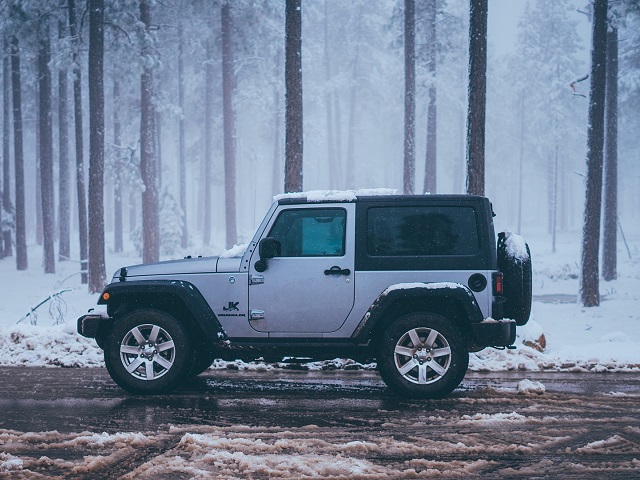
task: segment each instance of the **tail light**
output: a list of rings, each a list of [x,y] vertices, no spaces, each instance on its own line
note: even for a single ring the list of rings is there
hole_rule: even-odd
[[[503,276],[502,272],[495,272],[493,275],[493,287],[494,295],[502,295],[503,291]]]

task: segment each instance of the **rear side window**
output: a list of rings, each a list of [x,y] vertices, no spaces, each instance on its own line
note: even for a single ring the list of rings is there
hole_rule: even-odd
[[[337,256],[343,256],[345,252],[345,232],[346,210],[337,208],[330,208],[324,209],[314,208],[312,209],[297,209],[285,210],[279,215],[270,231],[269,236],[274,238],[281,243],[281,257]]]
[[[436,256],[440,255],[455,256],[465,256],[478,254],[479,248],[479,237],[475,211],[472,207],[422,206],[408,206],[404,207],[375,207],[367,210],[367,252],[369,256]]]

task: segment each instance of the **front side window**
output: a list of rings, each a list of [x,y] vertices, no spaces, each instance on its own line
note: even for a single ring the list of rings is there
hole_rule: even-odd
[[[479,249],[479,241],[475,210],[470,207],[434,207],[409,206],[405,207],[386,207],[372,208],[368,210],[367,252],[371,256],[424,256],[447,255],[475,255]]]
[[[345,238],[346,210],[338,208],[295,209],[287,210],[280,213],[268,235],[279,241],[281,245],[281,257],[337,256],[343,256],[345,252]]]

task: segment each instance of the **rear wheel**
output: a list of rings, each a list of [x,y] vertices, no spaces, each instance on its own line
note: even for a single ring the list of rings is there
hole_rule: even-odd
[[[162,311],[150,309],[140,309],[132,312],[117,320],[107,340],[104,352],[106,366],[113,380],[122,388],[132,393],[151,394],[169,391],[185,378],[191,367],[192,359],[189,340],[186,330],[174,317]]]
[[[421,398],[440,398],[450,393],[460,384],[467,370],[469,357],[467,348],[462,335],[454,324],[442,316],[430,313],[415,313],[404,316],[393,323],[384,333],[378,350],[378,369],[385,383],[400,394],[407,396]]]

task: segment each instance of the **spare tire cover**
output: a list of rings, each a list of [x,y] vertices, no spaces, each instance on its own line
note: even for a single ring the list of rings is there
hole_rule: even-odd
[[[508,232],[500,232],[498,236],[497,252],[498,262],[498,268],[503,274],[503,294],[506,300],[504,306],[504,316],[515,320],[518,326],[524,325],[528,322],[531,310],[532,292],[532,278],[531,257],[529,247],[521,236]]]

